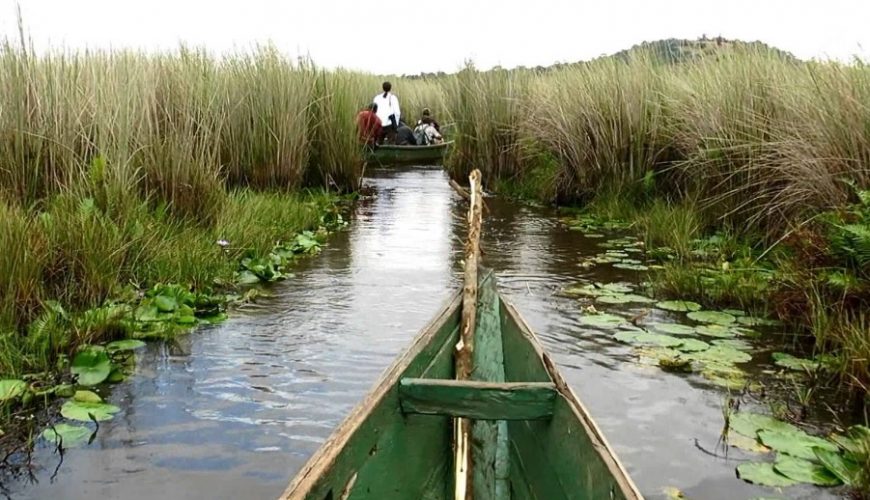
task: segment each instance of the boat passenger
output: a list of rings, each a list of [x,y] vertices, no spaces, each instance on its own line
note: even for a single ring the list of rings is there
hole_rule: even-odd
[[[377,117],[381,120],[382,126],[381,140],[394,138],[401,119],[401,112],[398,99],[391,91],[392,86],[390,82],[384,82],[382,85],[383,93],[380,93],[374,97],[373,102],[377,107]]]
[[[417,145],[425,145],[438,144],[443,142],[443,138],[437,129],[434,122],[431,118],[424,116],[420,121],[414,131],[414,135]]]
[[[398,127],[396,131],[395,144],[400,145],[417,145],[414,133],[411,128],[407,126],[404,122],[400,122]]]
[[[359,133],[359,137],[361,142],[369,146],[374,146],[381,134],[382,126],[380,118],[377,115],[377,105],[373,103],[369,103],[357,116],[357,122]]]
[[[436,131],[440,132],[440,125],[435,119],[431,117],[431,112],[429,108],[423,108],[421,115],[422,115],[420,120],[418,120],[417,124],[418,126],[423,123],[424,120],[428,119],[434,127]]]

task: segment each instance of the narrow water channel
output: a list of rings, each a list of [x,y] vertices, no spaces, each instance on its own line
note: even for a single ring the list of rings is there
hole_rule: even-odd
[[[123,409],[113,420],[102,423],[96,440],[89,447],[68,450],[62,460],[44,443],[35,450],[36,482],[21,481],[7,486],[13,498],[95,499],[274,498],[410,340],[458,287],[464,222],[462,205],[448,186],[446,174],[437,168],[371,171],[368,181],[378,196],[358,203],[349,230],[335,234],[320,256],[305,261],[295,270],[296,276],[269,289],[273,295],[237,312],[223,325],[199,329],[166,345],[153,344],[138,353],[137,374],[112,388],[107,400]],[[628,347],[612,340],[612,334],[581,325],[578,301],[557,294],[563,288],[577,282],[581,272],[587,280],[638,282],[643,274],[605,266],[584,272],[576,265],[581,258],[601,252],[598,242],[561,226],[551,211],[489,198],[484,231],[484,263],[496,271],[501,289],[535,329],[647,498],[663,498],[662,488],[675,485],[693,499],[747,499],[762,495],[795,498],[833,497],[825,490],[795,486],[778,495],[736,479],[734,469],[747,455],[733,448],[727,460],[709,455],[697,447],[716,451],[726,392],[695,377],[670,374],[634,363]]]

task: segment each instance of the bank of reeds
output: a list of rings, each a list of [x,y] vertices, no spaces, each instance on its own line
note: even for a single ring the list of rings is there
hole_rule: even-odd
[[[819,350],[838,349],[847,358],[844,378],[866,390],[866,365],[870,352],[867,348],[866,310],[870,309],[866,267],[836,258],[838,245],[828,237],[833,228],[856,222],[849,214],[826,224],[815,224],[821,213],[847,212],[857,193],[870,188],[870,68],[864,65],[795,61],[771,52],[743,49],[725,49],[713,56],[676,64],[664,64],[641,52],[627,59],[607,58],[541,73],[464,70],[448,86],[449,100],[461,134],[449,168],[458,177],[478,167],[491,179],[508,180],[521,191],[551,201],[583,204],[609,198],[631,207],[648,241],[663,240],[686,254],[691,241],[720,229],[757,247],[776,245],[786,248],[797,232],[823,243],[815,249],[816,261],[807,261],[801,252],[791,252],[796,267],[814,267],[814,271],[786,279],[784,286],[802,295],[789,320],[812,325],[814,316],[830,314],[827,324],[837,325],[837,334],[812,328]],[[854,282],[848,293],[824,283],[831,268],[842,269]],[[870,248],[870,228],[851,227],[850,249],[860,240]],[[689,214],[690,228],[668,222],[670,214]],[[781,294],[767,297],[772,310]],[[821,302],[808,291],[822,289]]]

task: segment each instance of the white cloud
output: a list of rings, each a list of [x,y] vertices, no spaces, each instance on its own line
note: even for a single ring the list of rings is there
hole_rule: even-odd
[[[480,67],[550,64],[556,61],[576,61],[618,51],[641,41],[668,38],[694,38],[703,35],[764,41],[804,58],[818,57],[847,60],[856,54],[867,57],[870,46],[870,2],[862,0],[798,1],[778,0],[677,0],[669,1],[627,0],[592,1],[550,0],[486,2],[465,0],[390,2],[361,2],[357,0],[285,1],[270,0],[222,1],[162,0],[20,0],[26,28],[39,51],[51,48],[134,48],[150,50],[175,48],[181,42],[205,47],[217,53],[245,49],[270,41],[289,56],[310,53],[318,64],[330,67],[343,66],[381,73],[409,73],[457,69],[466,58],[473,58]],[[0,0],[0,33],[16,37],[15,0]]]

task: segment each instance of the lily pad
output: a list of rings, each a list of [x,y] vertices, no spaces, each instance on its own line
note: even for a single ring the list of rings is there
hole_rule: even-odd
[[[690,326],[673,323],[655,323],[651,325],[654,330],[667,334],[676,335],[691,335],[695,333],[695,328]]]
[[[687,373],[692,371],[692,360],[679,356],[675,356],[673,357],[660,357],[658,360],[658,366],[663,370],[669,372]]]
[[[750,354],[734,349],[728,346],[719,345],[713,346],[704,351],[689,354],[696,360],[707,363],[720,364],[725,364],[744,363],[750,361],[752,358]]]
[[[710,348],[710,344],[700,340],[689,338],[684,339],[679,339],[683,342],[676,348],[683,352],[695,352],[704,351]]]
[[[767,453],[771,451],[770,449],[762,444],[756,439],[747,437],[741,434],[734,432],[736,433],[729,433],[727,437],[727,444],[734,447],[747,451],[758,453]]]
[[[843,483],[824,466],[802,459],[779,454],[773,468],[779,473],[793,480],[820,486],[834,486]]]
[[[787,477],[777,472],[772,463],[742,463],[737,468],[737,473],[739,478],[751,483],[764,486],[777,487],[784,487],[798,484],[798,482]]]
[[[160,312],[173,312],[178,306],[177,300],[171,296],[159,295],[154,298],[154,304]]]
[[[735,316],[727,313],[716,311],[695,311],[687,314],[687,317],[695,321],[702,323],[724,325],[728,325],[735,322],[736,320]]]
[[[101,421],[110,420],[114,414],[120,411],[119,407],[110,404],[102,403],[85,403],[74,401],[67,401],[61,408],[61,413],[64,417],[72,420],[76,420],[88,422],[92,420],[89,414],[93,416],[97,421]]]
[[[722,312],[724,312],[728,314],[730,314],[736,317],[744,316],[746,315],[745,311],[737,309],[723,309]]]
[[[129,351],[138,349],[146,346],[147,344],[141,340],[131,339],[121,340],[112,342],[106,345],[106,349],[110,352],[123,351]]]
[[[596,300],[597,302],[611,304],[640,303],[647,303],[653,300],[640,295],[632,294],[615,294],[613,295],[607,295],[599,296]]]
[[[822,463],[828,471],[848,486],[855,486],[860,484],[862,473],[862,467],[840,454],[826,449],[816,448],[814,451],[816,459]]]
[[[605,284],[597,283],[597,288],[608,291],[616,293],[628,293],[633,291],[633,287],[631,285],[623,283],[607,283]]]
[[[26,389],[27,385],[24,381],[15,379],[5,379],[0,381],[0,402],[13,399],[21,395]]]
[[[675,337],[651,333],[624,332],[620,332],[614,335],[614,338],[622,342],[638,345],[643,345],[667,347],[675,347],[682,344],[682,340]]]
[[[60,423],[51,428],[45,429],[41,434],[42,438],[54,444],[61,444],[65,448],[71,448],[86,443],[94,432],[86,427],[77,425],[72,425],[64,423]]]
[[[798,358],[789,354],[780,352],[776,352],[771,355],[776,365],[789,369],[802,372],[809,371],[815,371],[817,367],[817,363],[811,359]]]
[[[571,287],[564,290],[565,295],[574,295],[596,297],[618,293],[611,290],[597,287],[593,283],[578,287]]]
[[[581,316],[579,320],[582,324],[589,326],[600,328],[616,328],[619,324],[627,322],[626,318],[610,314],[602,313],[600,314],[589,314]]]
[[[73,399],[78,402],[83,403],[102,403],[102,398],[94,392],[85,390],[80,390],[75,392]]]
[[[814,436],[812,436],[802,431],[760,430],[757,435],[763,444],[779,452],[787,454],[792,456],[809,460],[814,460],[816,456],[813,450],[814,447],[834,452],[839,450],[835,444],[827,440]]]
[[[776,419],[767,415],[748,412],[740,412],[731,416],[729,423],[729,428],[734,431],[748,437],[755,439],[759,431],[766,430],[784,432],[802,432],[798,428],[791,424]]]
[[[645,265],[639,264],[633,264],[620,262],[613,264],[614,268],[630,270],[639,271],[645,271],[649,269],[649,267]]]
[[[670,301],[663,301],[656,304],[657,308],[669,311],[678,312],[689,312],[698,311],[701,309],[701,305],[697,303],[689,301],[674,300]]]
[[[723,325],[709,324],[707,325],[701,325],[696,328],[696,332],[700,335],[717,338],[731,338],[735,336],[735,332],[731,329]]]
[[[88,346],[75,355],[70,370],[72,374],[77,375],[77,380],[79,384],[87,386],[97,385],[102,382],[109,376],[111,369],[111,362],[105,350],[94,346]]]

